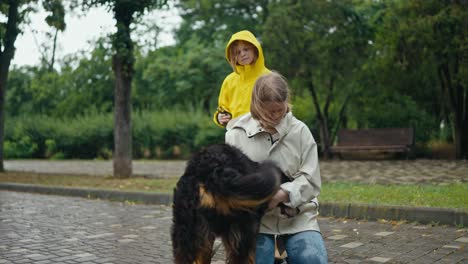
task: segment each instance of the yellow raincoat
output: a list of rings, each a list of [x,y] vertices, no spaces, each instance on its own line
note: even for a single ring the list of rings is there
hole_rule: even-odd
[[[228,112],[232,115],[232,120],[246,113],[250,112],[250,106],[252,93],[254,84],[258,77],[271,71],[265,67],[263,51],[260,44],[253,34],[250,31],[244,30],[233,34],[226,47],[225,52],[225,57],[229,63],[229,48],[232,43],[237,40],[241,40],[246,41],[254,45],[258,51],[258,57],[255,63],[251,65],[244,65],[246,66],[236,65],[237,72],[233,72],[227,76],[223,82],[218,99],[218,109],[214,114],[213,121],[219,126],[223,127],[218,121],[217,117],[220,108]]]

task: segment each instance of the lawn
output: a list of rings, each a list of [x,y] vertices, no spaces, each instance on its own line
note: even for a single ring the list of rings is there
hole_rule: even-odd
[[[319,200],[325,202],[375,204],[401,206],[437,207],[446,208],[456,208],[468,211],[468,183],[459,183],[435,185],[391,185],[369,184],[362,184],[346,182],[340,182],[336,183],[327,183],[323,184]],[[166,193],[171,193],[177,182],[176,178],[164,179],[155,179],[139,177],[133,177],[129,179],[119,179],[112,177],[47,174],[28,173],[20,172],[6,172],[0,174],[0,182],[11,182],[18,183],[81,188],[94,188],[127,191],[136,191]]]

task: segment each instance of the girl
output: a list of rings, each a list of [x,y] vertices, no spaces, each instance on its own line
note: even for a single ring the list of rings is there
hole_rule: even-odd
[[[295,118],[290,111],[289,101],[289,90],[286,80],[279,74],[274,72],[262,76],[256,81],[252,96],[251,112],[231,122],[226,133],[226,142],[239,148],[254,161],[273,160],[292,181],[282,184],[280,189],[274,196],[269,205],[270,211],[262,218],[260,232],[257,238],[256,263],[261,264],[265,263],[270,264],[274,262],[275,235],[283,240],[288,257],[288,263],[292,264],[309,263],[327,263],[327,254],[317,221],[318,211],[318,197],[321,187],[321,179],[318,162],[317,145],[308,127],[302,122]],[[296,210],[297,214],[291,217],[284,216],[277,204],[282,203]]]
[[[226,58],[234,71],[227,76],[223,82],[218,99],[218,109],[215,113],[213,119],[216,124],[224,128],[230,120],[249,112],[250,108],[251,96],[254,83],[258,77],[266,73],[270,72],[265,66],[263,52],[259,42],[251,32],[245,30],[233,34],[226,47],[225,54]]]

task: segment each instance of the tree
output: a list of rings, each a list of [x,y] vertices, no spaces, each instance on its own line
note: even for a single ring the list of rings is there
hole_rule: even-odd
[[[115,82],[114,76],[111,69],[112,65],[112,53],[110,39],[101,36],[94,44],[94,48],[88,56],[83,56],[75,55],[62,60],[61,66],[61,70],[58,82],[60,89],[54,97],[60,97],[50,115],[55,116],[61,116],[74,117],[94,113],[111,113],[113,110],[113,86]]]
[[[224,46],[227,42],[229,37],[234,33],[241,30],[250,30],[257,36],[261,35],[261,31],[264,23],[269,14],[268,7],[270,0],[245,0],[241,1],[235,0],[227,0],[223,1],[213,0],[185,0],[180,2],[179,6],[183,20],[176,34],[178,42],[182,43],[189,40],[195,35],[200,39],[200,41],[211,46],[219,45]]]
[[[0,4],[0,10],[4,16],[6,14],[8,18],[7,23],[2,23],[0,30],[0,79],[0,154],[0,171],[4,171],[3,158],[4,125],[5,117],[5,102],[7,83],[9,69],[10,63],[14,56],[15,49],[14,44],[19,33],[18,26],[21,20],[19,10],[20,2],[13,0]]]
[[[263,36],[267,59],[270,64],[288,77],[294,80],[296,84],[306,87],[312,96],[320,132],[320,144],[325,158],[330,157],[329,147],[333,144],[334,134],[340,123],[349,100],[354,95],[356,87],[356,79],[359,73],[359,69],[367,57],[368,43],[371,33],[364,18],[356,9],[352,0],[346,0],[335,2],[323,0],[312,1],[304,0],[296,1],[280,1],[270,6],[270,14],[265,25]]]
[[[122,178],[126,178],[132,176],[132,137],[131,114],[131,89],[132,79],[134,72],[134,44],[131,38],[131,25],[134,21],[135,17],[140,16],[147,10],[154,8],[159,8],[166,4],[167,0],[142,0],[138,1],[124,0],[82,0],[84,9],[97,6],[107,6],[113,13],[116,23],[117,31],[112,37],[112,44],[114,52],[112,59],[112,68],[115,76],[114,97],[114,141],[113,166],[114,176]]]
[[[28,13],[34,11],[32,3],[36,1],[28,0],[5,0],[0,2],[0,14],[6,17],[7,19],[6,23],[0,23],[0,171],[4,171],[3,160],[4,125],[5,121],[5,108],[7,84],[11,60],[13,59],[15,52],[15,42],[17,37],[20,32],[19,25],[24,23]],[[61,0],[44,0],[42,2],[45,9],[51,13],[46,18],[46,20],[53,21],[59,19],[65,15],[63,12],[59,12],[64,9],[59,7],[62,5]],[[49,4],[53,2],[53,9]]]
[[[147,56],[137,59],[136,72],[134,83],[135,92],[134,100],[134,108],[145,110],[161,110],[169,108],[178,107],[188,112],[190,107],[200,109],[211,115],[215,109],[220,86],[224,78],[231,70],[224,57],[224,48],[207,48],[198,38],[194,38],[176,46],[165,47],[149,52]]]
[[[52,15],[47,16],[45,20],[48,25],[52,28],[53,32],[46,32],[45,36],[53,41],[46,41],[40,45],[37,42],[36,37],[35,39],[37,47],[41,54],[41,62],[45,65],[47,65],[48,72],[52,72],[54,70],[55,58],[56,53],[58,36],[59,32],[63,32],[66,28],[65,17],[65,9],[62,4],[61,0],[49,0],[43,4],[45,11],[51,11]],[[34,29],[32,32],[36,32]]]
[[[391,85],[401,93],[416,99],[429,112],[442,121],[447,115],[452,126],[457,158],[468,159],[468,95],[467,78],[468,66],[466,62],[467,53],[468,17],[468,1],[410,0],[412,1],[392,1],[381,16],[382,24],[377,35],[376,43],[379,54],[377,58],[382,68],[390,69],[386,74],[386,85]],[[396,74],[400,78],[393,78]]]

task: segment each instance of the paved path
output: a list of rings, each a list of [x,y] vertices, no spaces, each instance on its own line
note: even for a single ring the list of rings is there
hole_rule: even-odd
[[[169,230],[171,222],[171,208],[163,205],[138,205],[69,197],[0,191],[0,263],[35,263],[39,264],[60,263],[70,264],[77,263],[172,263]],[[330,263],[468,263],[468,230],[454,227],[421,225],[393,222],[373,222],[327,218],[321,217],[319,221],[328,251]],[[390,184],[467,182],[468,173],[468,161],[411,160],[407,161],[334,161],[320,161],[323,182],[346,181]],[[12,171],[33,171],[41,173],[104,175],[112,175],[112,161],[53,161],[17,160],[5,162],[5,169]],[[179,177],[185,168],[185,161],[134,161],[134,174],[152,177]],[[212,263],[223,264],[221,251]]]
[[[171,207],[159,205],[139,205],[79,198],[0,191],[0,263],[28,263],[41,264],[58,263],[71,264],[80,263],[84,264],[113,263],[172,263],[169,229],[171,222]],[[468,241],[468,230],[452,227],[383,222],[372,222],[325,218],[320,218],[319,221],[328,251],[329,263],[467,263],[468,259],[467,245]],[[219,264],[223,263],[221,254],[217,254],[213,263]]]
[[[419,183],[439,183],[462,182],[468,181],[468,161],[434,160],[399,160],[365,161],[333,160],[329,161],[320,161],[321,174],[323,182],[345,181],[349,181],[369,183],[396,184]],[[10,160],[4,162],[5,169],[12,171],[30,171],[44,173],[78,174],[93,175],[112,175],[112,161],[77,161],[17,160]],[[182,175],[186,161],[134,161],[133,166],[134,174],[160,178],[175,177]]]

